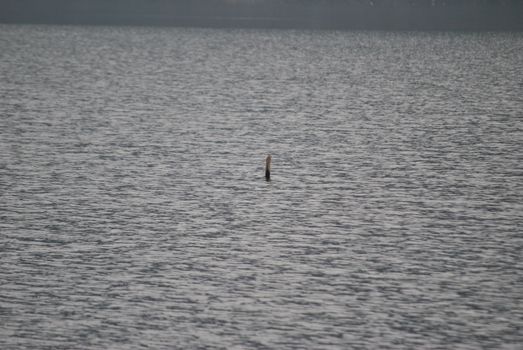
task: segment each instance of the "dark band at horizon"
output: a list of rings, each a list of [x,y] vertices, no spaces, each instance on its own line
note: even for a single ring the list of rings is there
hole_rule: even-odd
[[[418,0],[414,2],[406,0],[332,0],[327,2],[310,0],[259,0],[255,1],[199,0],[92,0],[88,2],[84,0],[0,0],[0,22],[9,23],[136,25],[223,27],[292,28],[347,29],[410,30],[523,30],[523,0]]]

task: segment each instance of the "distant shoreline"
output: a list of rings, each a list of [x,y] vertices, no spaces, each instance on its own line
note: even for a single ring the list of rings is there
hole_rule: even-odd
[[[64,24],[71,25],[131,25],[197,27],[273,28],[360,30],[425,30],[452,31],[456,30],[471,31],[523,31],[523,1],[506,0],[502,1],[488,0],[472,5],[472,1],[454,0],[449,4],[443,0],[418,0],[418,5],[413,5],[406,0],[332,0],[328,2],[307,0],[298,1],[294,0],[237,0],[233,2],[225,0],[92,0],[88,1],[75,0],[0,0],[0,23]]]

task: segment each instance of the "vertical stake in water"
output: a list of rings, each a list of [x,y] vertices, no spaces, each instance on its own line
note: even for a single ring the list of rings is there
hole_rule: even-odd
[[[266,157],[265,173],[265,177],[266,181],[270,181],[270,177],[271,163],[272,158],[270,154]]]

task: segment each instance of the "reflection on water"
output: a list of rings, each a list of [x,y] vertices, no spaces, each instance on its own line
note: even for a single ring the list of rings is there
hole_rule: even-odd
[[[488,34],[225,30],[28,26],[2,26],[0,32],[0,325],[0,346],[5,349],[186,348],[330,349],[337,348],[450,348],[454,349],[515,348],[523,341],[521,235],[523,204],[521,54],[521,34]],[[264,159],[269,152],[273,157],[270,183],[264,180]]]

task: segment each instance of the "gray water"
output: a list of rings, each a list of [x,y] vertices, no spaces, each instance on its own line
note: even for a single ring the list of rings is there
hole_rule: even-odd
[[[523,328],[523,33],[414,33],[188,29],[169,28],[14,26],[2,25],[0,35],[0,349],[522,349]],[[264,159],[269,152],[273,157],[272,182],[264,181]]]

